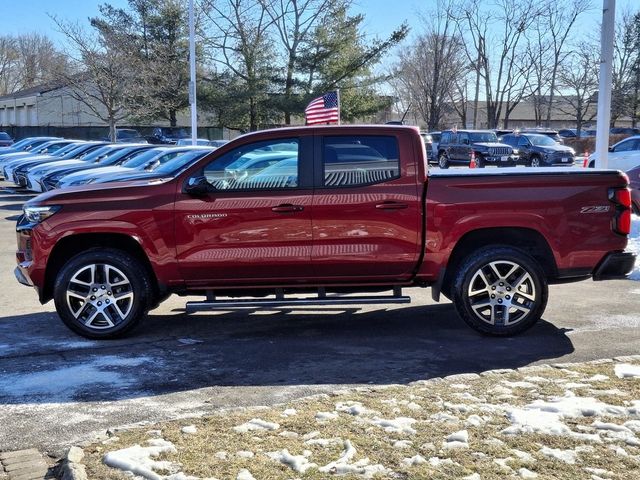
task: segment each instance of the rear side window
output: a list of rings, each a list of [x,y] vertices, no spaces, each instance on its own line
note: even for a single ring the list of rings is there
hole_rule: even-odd
[[[345,187],[366,185],[383,182],[399,177],[400,173],[399,151],[396,137],[390,136],[339,136],[335,137],[324,137],[323,144],[323,171],[324,185],[328,187]]]

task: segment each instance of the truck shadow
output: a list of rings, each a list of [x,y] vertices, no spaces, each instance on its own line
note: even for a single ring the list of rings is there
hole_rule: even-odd
[[[402,383],[460,373],[476,372],[498,368],[517,368],[536,362],[555,359],[575,351],[566,330],[543,320],[525,334],[510,338],[493,338],[477,334],[460,321],[450,304],[369,310],[329,308],[321,310],[287,310],[227,312],[199,314],[151,315],[127,338],[109,341],[89,341],[76,336],[66,329],[54,312],[0,318],[0,403],[94,402],[153,396],[208,387],[381,384]]]

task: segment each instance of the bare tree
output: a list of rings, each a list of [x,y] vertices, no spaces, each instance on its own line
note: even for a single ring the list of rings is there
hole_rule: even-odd
[[[575,118],[578,137],[584,124],[593,120],[596,114],[599,67],[598,47],[591,44],[583,43],[564,60],[558,71],[559,88],[564,92],[563,98],[556,107],[559,111]]]
[[[449,13],[456,21],[459,31],[465,40],[465,51],[468,62],[473,65],[484,85],[487,110],[487,123],[489,128],[496,128],[503,114],[507,122],[510,113],[524,97],[527,87],[528,66],[522,61],[525,57],[522,52],[526,32],[540,14],[542,8],[533,0],[525,0],[518,2],[507,0],[499,0],[489,8],[480,0],[468,0],[464,5],[449,9]]]
[[[565,56],[568,54],[564,51],[566,42],[573,27],[579,16],[591,8],[591,2],[584,0],[548,0],[542,9],[541,16],[543,20],[542,24],[549,40],[548,44],[551,56],[551,70],[549,92],[549,101],[547,106],[546,121],[546,126],[549,127],[550,125],[556,87],[557,74]]]
[[[284,75],[284,83],[282,107],[285,124],[289,125],[291,121],[291,113],[298,108],[292,100],[295,84],[295,77],[300,50],[308,43],[325,14],[333,10],[336,4],[343,4],[347,0],[260,0],[260,3],[269,16],[275,29],[283,51],[286,65]]]
[[[221,74],[216,76],[219,86],[233,90],[236,99],[228,97],[224,100],[246,105],[248,116],[248,127],[252,132],[268,119],[268,100],[267,96],[273,76],[273,49],[269,35],[269,27],[274,22],[258,0],[204,0],[202,5],[204,13],[211,26],[204,41],[210,50],[211,58],[222,70]]]
[[[459,97],[460,89],[456,90],[456,83],[466,76],[467,63],[464,57],[461,39],[455,30],[455,25],[452,18],[446,14],[445,10],[439,3],[438,10],[431,20],[425,20],[426,32],[418,36],[409,47],[401,52],[399,60],[396,66],[394,75],[403,86],[408,94],[410,103],[420,114],[430,131],[441,125],[448,103]]]
[[[126,54],[111,45],[106,39],[99,34],[95,35],[88,33],[78,24],[66,22],[57,18],[53,18],[60,32],[64,34],[70,45],[69,61],[76,67],[76,73],[61,73],[59,77],[62,84],[67,86],[71,97],[84,106],[91,113],[109,125],[109,134],[112,141],[116,141],[116,124],[130,115],[128,91],[134,76]]]
[[[614,52],[612,86],[611,126],[615,126],[615,122],[622,116],[632,113],[632,92],[639,60],[638,41],[638,34],[637,15],[625,10],[617,23],[614,41]]]

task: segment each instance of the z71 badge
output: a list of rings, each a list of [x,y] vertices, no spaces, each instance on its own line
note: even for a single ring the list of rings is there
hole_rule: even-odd
[[[597,213],[605,213],[609,211],[610,207],[606,205],[602,206],[594,206],[582,207],[580,213],[586,214]]]

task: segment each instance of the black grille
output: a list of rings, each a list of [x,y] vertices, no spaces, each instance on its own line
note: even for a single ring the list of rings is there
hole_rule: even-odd
[[[490,147],[489,150],[489,154],[492,156],[506,156],[511,155],[512,152],[510,147]]]

